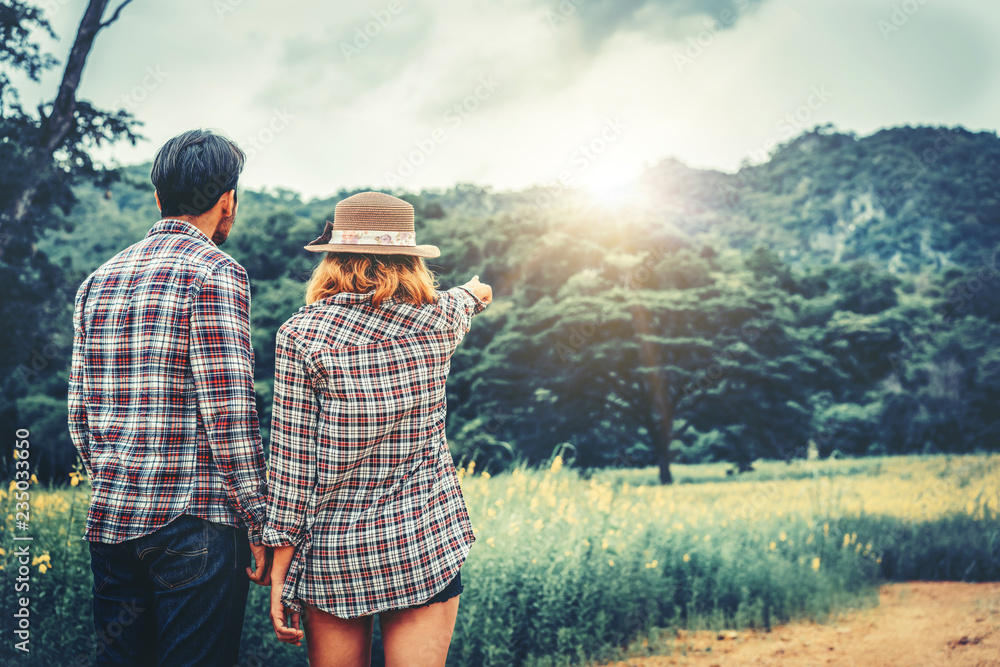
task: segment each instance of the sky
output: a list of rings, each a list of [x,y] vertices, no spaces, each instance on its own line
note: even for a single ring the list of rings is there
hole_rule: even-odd
[[[215,128],[236,140],[250,156],[240,185],[256,188],[288,188],[308,197],[328,197],[343,188],[438,189],[465,182],[505,190],[558,181],[599,192],[617,188],[668,157],[695,167],[734,171],[744,162],[762,162],[775,145],[821,123],[863,135],[898,125],[960,125],[975,131],[997,131],[1000,111],[1000,3],[984,0],[362,0],[353,2],[233,0],[133,0],[115,24],[98,34],[78,94],[101,108],[126,108],[142,121],[146,141],[102,151],[103,158],[121,164],[148,162],[166,139],[193,127]],[[41,0],[61,41],[46,44],[55,57],[65,60],[85,4],[83,0]],[[36,85],[22,85],[22,100],[52,99],[62,70],[57,68]]]

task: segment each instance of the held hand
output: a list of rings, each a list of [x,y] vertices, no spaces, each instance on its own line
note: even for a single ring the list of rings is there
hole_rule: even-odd
[[[300,628],[300,614],[285,608],[281,600],[284,579],[286,572],[273,572],[270,596],[270,613],[272,624],[277,638],[280,642],[293,644],[300,647],[304,633]],[[288,617],[286,625],[286,616]]]
[[[259,585],[266,586],[270,585],[271,581],[271,570],[273,559],[273,549],[260,544],[255,544],[251,542],[250,547],[254,557],[256,570],[246,567],[247,574],[251,581]]]
[[[479,282],[479,276],[476,275],[467,283],[463,287],[468,289],[478,298],[485,303],[488,304],[492,301],[492,289],[490,285]]]

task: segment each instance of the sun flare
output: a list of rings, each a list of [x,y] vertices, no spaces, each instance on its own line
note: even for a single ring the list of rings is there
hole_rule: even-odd
[[[632,202],[636,196],[635,174],[618,166],[608,165],[597,165],[580,178],[580,188],[601,205],[609,207],[619,207]]]

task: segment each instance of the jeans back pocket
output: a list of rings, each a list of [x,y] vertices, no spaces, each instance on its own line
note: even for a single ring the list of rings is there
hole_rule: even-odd
[[[148,565],[150,575],[163,587],[169,589],[179,588],[198,580],[205,571],[209,552],[208,545],[211,538],[209,522],[192,516],[182,515],[166,526],[145,538],[138,552],[138,557]]]

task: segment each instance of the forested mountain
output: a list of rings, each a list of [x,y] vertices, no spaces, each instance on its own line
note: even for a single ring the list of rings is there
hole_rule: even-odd
[[[790,262],[803,265],[870,259],[894,273],[947,268],[977,263],[1000,242],[1000,195],[996,192],[1000,171],[1000,142],[993,133],[972,133],[962,129],[907,127],[884,130],[864,138],[838,133],[827,126],[802,135],[782,147],[764,164],[745,167],[736,175],[694,170],[669,160],[647,173],[642,181],[651,200],[660,207],[682,213],[684,231],[696,234],[715,230],[724,235],[733,247],[750,248],[764,243]]]
[[[996,404],[1000,396],[1000,276],[995,265],[1000,244],[1000,140],[993,134],[942,128],[895,128],[860,138],[824,126],[782,145],[765,164],[746,165],[736,174],[696,170],[670,159],[647,172],[623,201],[613,205],[552,185],[508,193],[462,184],[445,191],[396,194],[415,204],[419,242],[438,244],[443,256],[429,262],[446,288],[477,274],[495,287],[496,301],[476,322],[454,358],[449,391],[449,439],[454,455],[498,468],[515,459],[544,460],[559,446],[581,466],[661,464],[662,479],[669,480],[669,460],[728,460],[745,470],[756,458],[804,456],[811,441],[822,455],[995,449],[1000,441]],[[32,353],[0,351],[0,365],[8,371],[0,406],[2,418],[32,429],[35,445],[44,451],[43,474],[65,470],[75,459],[64,424],[73,291],[87,274],[120,249],[140,239],[157,218],[146,166],[124,169],[121,180],[106,187],[80,186],[63,229],[47,233],[37,246],[55,268],[38,299],[49,327],[27,343]],[[225,249],[246,267],[251,277],[259,407],[266,432],[272,390],[274,333],[302,303],[303,281],[318,258],[302,249],[332,216],[336,202],[355,191],[306,202],[290,191],[241,192],[239,218]]]

